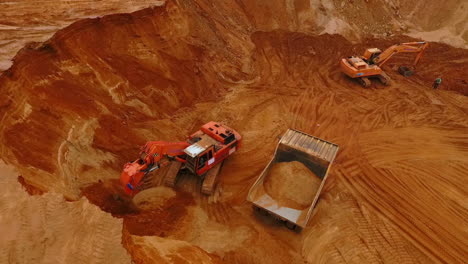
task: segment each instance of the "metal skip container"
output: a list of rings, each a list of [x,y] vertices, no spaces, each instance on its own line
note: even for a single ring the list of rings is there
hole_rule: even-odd
[[[307,224],[320,195],[322,189],[326,181],[330,167],[334,160],[339,148],[337,145],[294,129],[288,129],[279,142],[277,146],[273,157],[267,165],[251,188],[246,199],[253,204],[254,208],[263,212],[267,213],[280,220],[285,221],[286,225],[291,229],[302,230]],[[321,182],[319,187],[310,206],[302,210],[286,207],[282,205],[267,193],[264,186],[264,182],[269,175],[271,167],[275,164],[281,162],[290,162],[293,161],[298,161],[305,165],[307,168],[320,178]]]

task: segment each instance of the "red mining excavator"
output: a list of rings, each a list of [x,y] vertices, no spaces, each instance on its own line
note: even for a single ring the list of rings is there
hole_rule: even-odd
[[[240,147],[241,137],[236,131],[220,123],[211,121],[201,127],[201,129],[190,136],[186,142],[175,142],[153,141],[147,142],[140,152],[140,158],[132,162],[125,164],[120,179],[126,193],[133,196],[145,188],[144,183],[150,172],[165,166],[171,165],[164,179],[164,183],[171,187],[175,186],[177,175],[182,166],[190,171],[190,172],[203,178],[202,193],[209,195],[213,193],[216,183],[216,179],[224,160],[233,153]]]
[[[414,68],[421,58],[425,49],[427,48],[428,44],[427,42],[409,42],[407,43],[397,44],[390,47],[383,52],[377,48],[371,48],[366,50],[363,56],[352,56],[341,60],[340,66],[343,73],[352,78],[357,80],[365,87],[369,87],[371,83],[368,77],[377,77],[384,85],[390,85],[390,78],[381,68],[392,56],[398,53],[418,53],[411,67],[403,66],[399,68],[399,72],[406,77],[412,75]]]

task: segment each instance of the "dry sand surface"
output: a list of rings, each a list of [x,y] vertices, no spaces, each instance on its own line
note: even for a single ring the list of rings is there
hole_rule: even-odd
[[[272,166],[268,175],[264,182],[264,186],[267,193],[273,198],[282,206],[303,210],[311,204],[319,187],[321,182],[320,178],[311,171],[303,164],[297,161],[290,162],[283,162],[277,163]]]
[[[132,200],[136,207],[141,210],[149,210],[158,208],[162,205],[169,199],[175,197],[176,193],[173,189],[163,186],[157,186],[159,187],[150,188],[143,191],[137,194]]]
[[[0,263],[131,263],[130,256],[121,244],[122,220],[114,218],[84,198],[74,202],[67,202],[62,195],[49,193],[38,196],[29,196],[17,180],[18,173],[11,167],[0,161],[0,184],[3,188],[0,197]]]
[[[375,81],[367,90],[341,74],[337,65],[340,58],[363,52],[366,47],[385,48],[395,43],[415,40],[407,36],[396,34],[387,38],[353,37],[361,43],[351,43],[352,35],[339,31],[346,21],[353,28],[374,25],[380,37],[398,14],[426,33],[446,27],[466,40],[466,20],[459,20],[467,11],[464,1],[444,1],[444,8],[436,1],[332,1],[187,1],[169,1],[162,7],[149,8],[130,14],[120,14],[79,21],[59,31],[48,42],[26,46],[16,55],[13,66],[0,76],[0,158],[17,169],[1,175],[2,186],[9,186],[0,195],[0,224],[1,261],[8,263],[48,263],[60,258],[58,262],[72,263],[89,262],[126,263],[131,259],[136,263],[442,263],[465,263],[468,247],[467,219],[468,123],[468,50],[432,42],[413,77],[405,78],[396,73],[396,67],[410,59],[400,55],[384,67],[394,82],[389,88]],[[136,158],[140,147],[148,140],[183,140],[209,120],[223,121],[243,135],[242,147],[224,163],[216,193],[209,197],[200,194],[201,180],[185,173],[180,173],[174,196],[161,199],[159,207],[140,211],[124,193],[118,181],[123,164]],[[292,232],[271,218],[256,214],[245,200],[248,190],[271,158],[278,139],[287,128],[294,128],[338,144],[340,149],[308,226],[300,233]],[[444,78],[439,91],[429,87],[438,75]],[[449,27],[444,18],[459,23]],[[343,35],[316,34],[324,31]],[[438,9],[430,19],[425,15]]]

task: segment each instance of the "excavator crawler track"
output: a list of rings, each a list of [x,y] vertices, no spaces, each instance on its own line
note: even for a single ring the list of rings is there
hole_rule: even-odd
[[[164,178],[164,183],[166,186],[173,187],[175,186],[177,180],[177,176],[180,169],[182,165],[182,163],[176,161],[172,161],[174,162],[171,162],[170,166]]]
[[[147,173],[143,178],[141,181],[141,185],[137,188],[141,191],[150,188],[154,185],[153,183],[154,177],[153,173]]]
[[[371,83],[372,82],[368,79],[370,78],[364,77],[360,77],[362,78],[358,78],[359,83],[364,87],[366,88],[370,87]]]
[[[391,78],[384,72],[381,73],[381,74],[377,76],[379,78],[380,82],[382,82],[384,85],[389,86],[391,83]]]
[[[223,162],[222,162],[217,165],[209,170],[205,176],[203,182],[201,192],[206,195],[210,195],[214,192],[217,182],[218,175],[222,166]]]

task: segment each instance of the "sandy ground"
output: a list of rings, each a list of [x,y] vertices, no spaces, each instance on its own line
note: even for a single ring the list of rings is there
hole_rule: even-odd
[[[0,263],[131,263],[131,258],[121,244],[122,220],[117,219],[101,211],[99,207],[89,203],[86,198],[75,202],[67,202],[61,195],[48,193],[38,196],[29,196],[17,180],[18,174],[12,167],[0,162],[0,184],[5,187],[0,195],[0,224],[1,228],[0,249]]]
[[[1,200],[7,208],[25,207],[31,210],[53,198],[59,204],[56,219],[65,219],[73,229],[65,232],[60,225],[44,229],[52,234],[63,231],[65,240],[80,237],[80,243],[98,243],[100,236],[90,235],[98,231],[80,232],[95,227],[88,220],[102,218],[111,235],[105,237],[106,256],[114,254],[124,262],[130,257],[136,262],[185,263],[433,263],[463,263],[468,247],[466,190],[468,109],[467,88],[468,51],[432,42],[414,76],[406,79],[396,73],[395,66],[406,61],[404,56],[391,62],[385,69],[395,82],[388,88],[375,81],[370,89],[364,89],[341,73],[336,65],[341,57],[363,52],[364,47],[373,46],[383,48],[412,38],[399,36],[383,39],[363,38],[361,44],[353,44],[340,35],[317,35],[292,32],[285,25],[293,25],[288,15],[245,12],[261,2],[214,3],[201,1],[170,2],[163,8],[148,9],[128,15],[116,15],[80,21],[59,32],[48,42],[27,47],[16,56],[14,66],[0,75],[0,156],[18,170],[5,179],[14,186]],[[240,132],[244,138],[242,148],[223,165],[219,187],[211,197],[200,195],[200,179],[186,174],[179,175],[175,196],[163,200],[160,207],[145,211],[136,210],[129,197],[124,197],[117,181],[123,164],[135,158],[141,145],[148,140],[181,140],[209,120],[222,121]],[[248,190],[271,157],[278,138],[288,128],[294,128],[338,144],[340,149],[319,202],[308,226],[300,233],[292,232],[272,219],[255,213],[245,199]],[[15,240],[2,235],[2,257],[12,262],[31,262],[15,248],[26,240],[53,252],[53,242],[35,243],[43,237],[29,235]],[[22,175],[22,182],[31,189],[38,188],[47,192],[41,196],[30,196],[20,188],[16,175]],[[431,90],[432,81],[439,75],[444,76],[440,90]],[[74,216],[73,212],[85,206],[92,217]],[[36,221],[32,212],[24,217],[27,226],[35,227]],[[62,257],[72,264],[76,252],[62,252]],[[7,222],[3,227],[15,225],[1,214]],[[131,256],[124,254],[120,242]],[[272,12],[281,7],[271,5]],[[155,185],[162,182],[155,176]],[[37,262],[48,262],[45,257]]]

